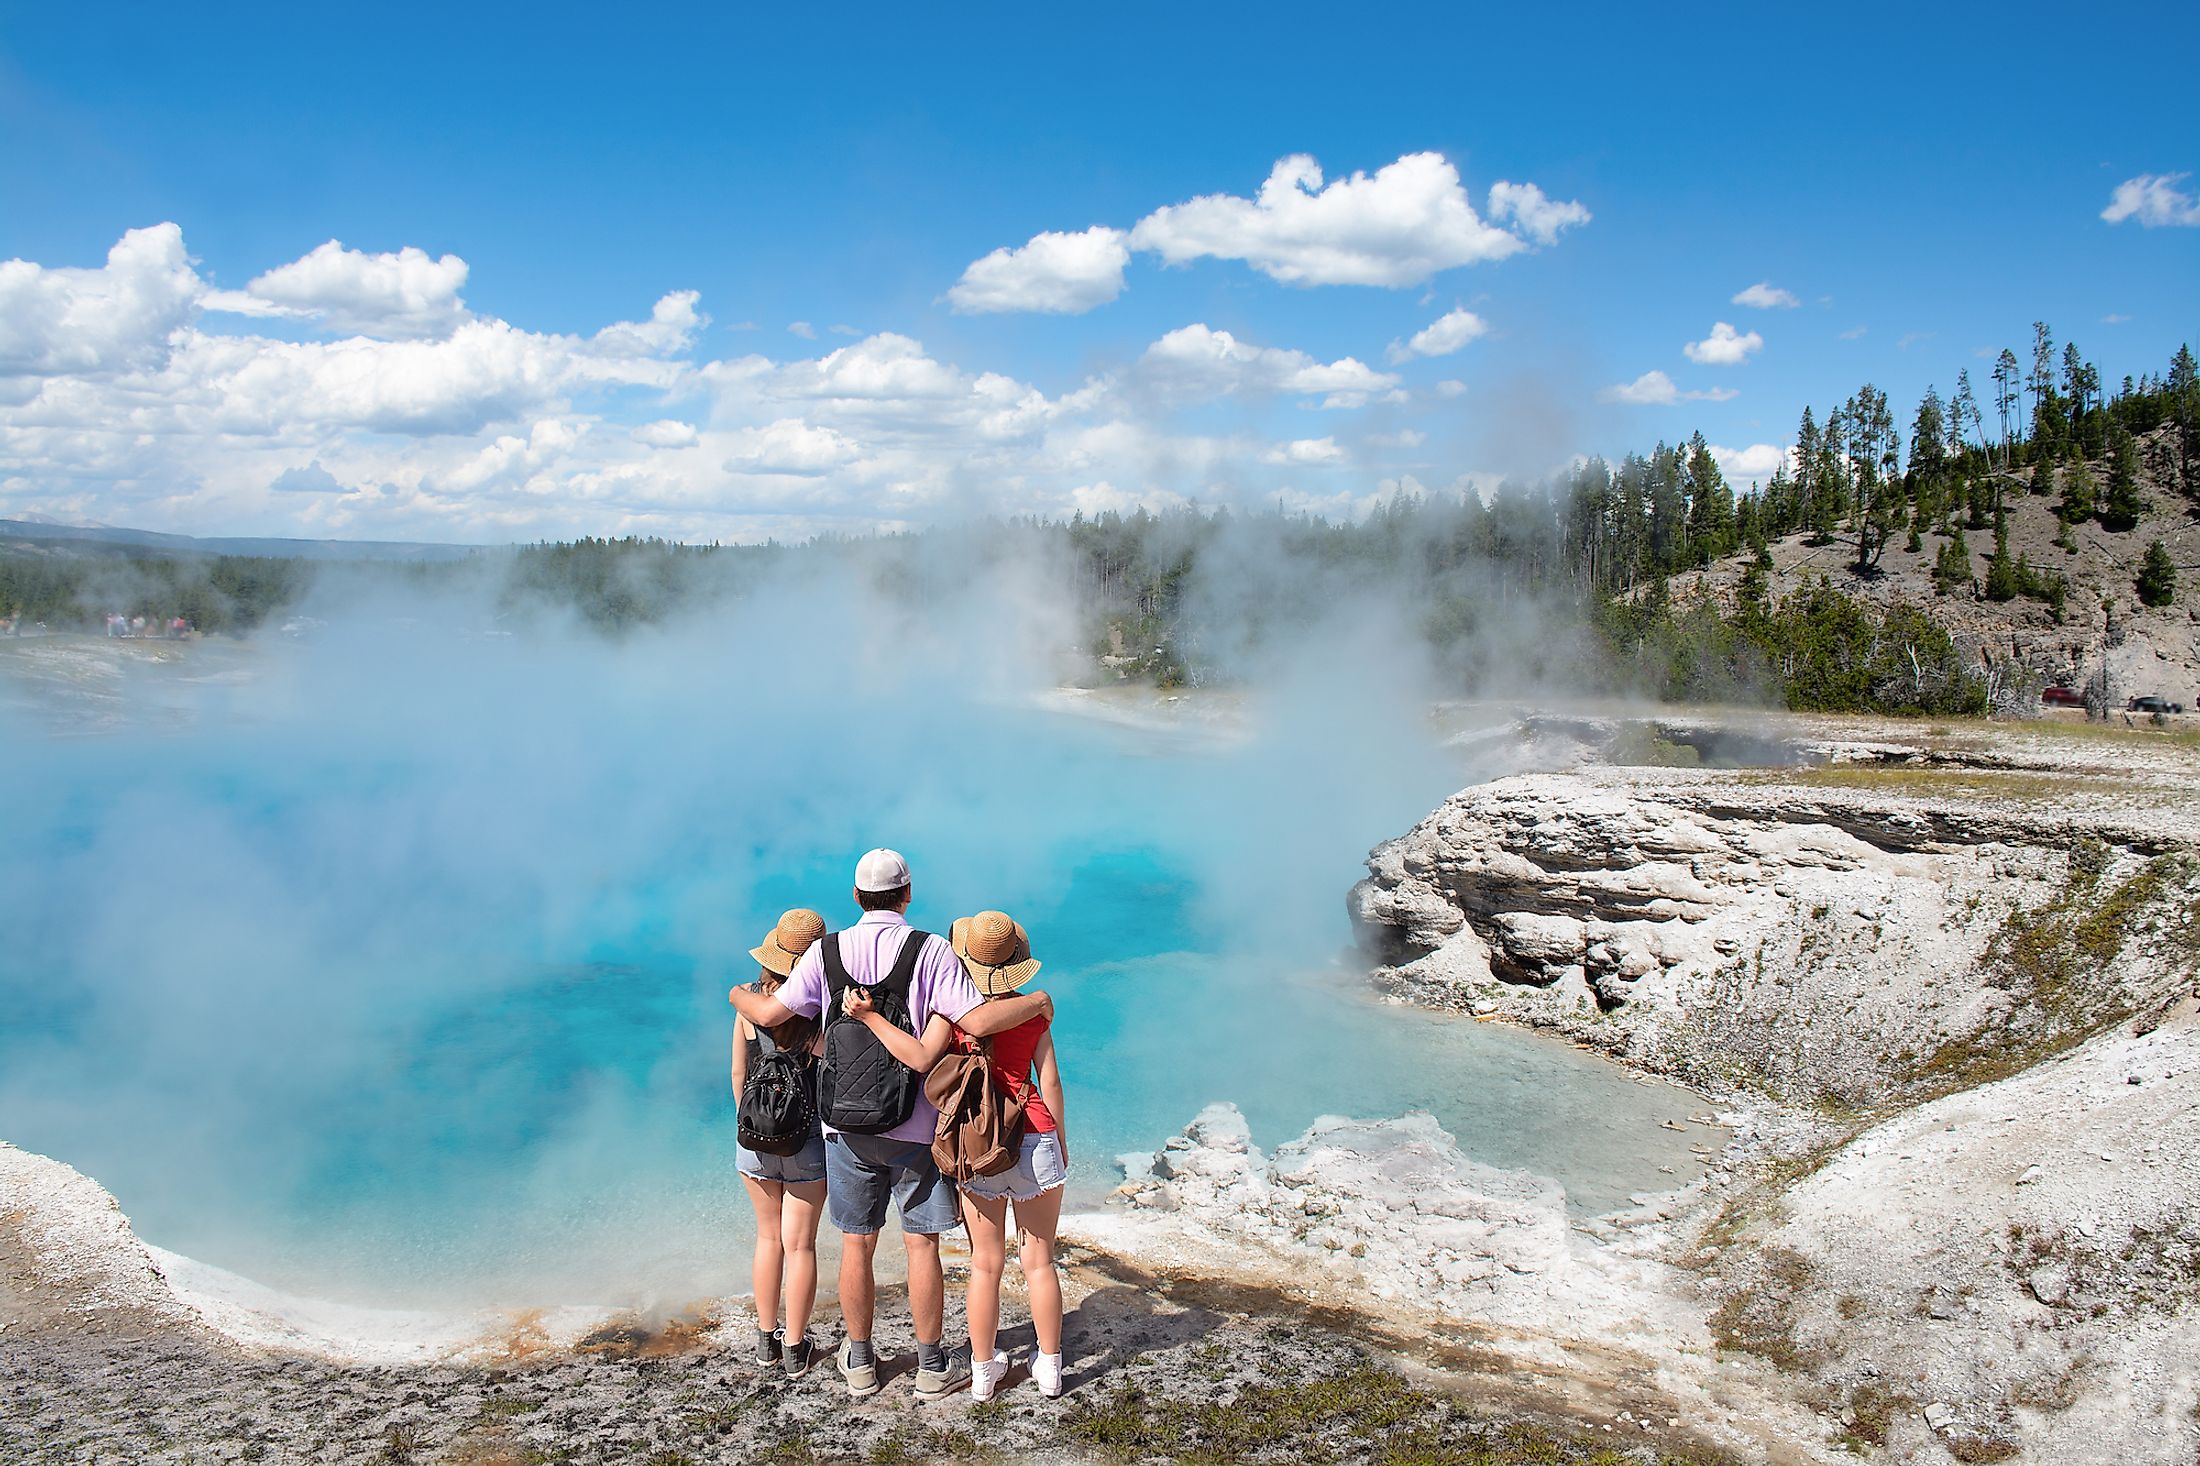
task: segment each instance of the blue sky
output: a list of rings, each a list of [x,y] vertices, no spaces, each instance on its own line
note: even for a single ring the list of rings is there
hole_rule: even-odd
[[[1403,484],[1451,492],[1703,430],[1744,480],[1773,460],[1806,401],[1822,408],[1871,380],[1906,408],[2045,318],[2117,381],[2200,335],[2200,184],[2199,20],[2170,6],[1912,16],[1899,10],[1571,8],[1548,17],[1441,9],[1141,8],[1036,16],[1027,6],[848,12],[826,19],[709,9],[323,12],[0,6],[0,260],[0,406],[0,511],[182,530],[475,540],[626,531],[728,539],[923,522],[978,509],[1051,513],[1142,503],[1269,501],[1349,515]],[[991,292],[955,289],[975,263],[1051,232],[1076,240],[999,263]],[[1281,181],[1278,210],[1254,202],[1274,169],[1301,156]],[[1760,281],[1796,304],[1737,304]]]

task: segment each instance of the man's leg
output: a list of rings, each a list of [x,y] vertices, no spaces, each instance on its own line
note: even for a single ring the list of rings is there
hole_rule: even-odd
[[[868,1160],[836,1134],[826,1140],[827,1213],[844,1237],[839,1277],[840,1302],[846,1336],[836,1361],[852,1393],[860,1397],[876,1393],[879,1387],[872,1337],[875,1303],[874,1261],[879,1232],[885,1220],[891,1170]]]
[[[867,1346],[871,1343],[875,1305],[874,1263],[878,1234],[874,1233],[844,1233],[839,1271],[840,1305],[847,1339]]]
[[[922,1355],[928,1346],[940,1346],[944,1332],[944,1281],[938,1236],[905,1231],[904,1237],[908,1269],[908,1288],[913,1328]]]
[[[937,1238],[960,1222],[959,1198],[954,1186],[941,1176],[926,1146],[915,1145],[899,1159],[894,1189],[907,1251],[912,1321],[918,1347],[916,1393],[920,1399],[940,1398],[965,1386],[969,1379],[969,1361],[944,1349],[944,1283]]]

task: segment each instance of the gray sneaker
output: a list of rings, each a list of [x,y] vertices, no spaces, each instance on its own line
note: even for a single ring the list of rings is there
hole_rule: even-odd
[[[863,1399],[877,1394],[881,1387],[875,1363],[858,1366],[850,1366],[850,1343],[844,1339],[836,1352],[836,1366],[846,1381],[852,1398]]]
[[[786,1342],[783,1349],[784,1372],[789,1379],[801,1378],[813,1363],[814,1346],[806,1336],[798,1340]]]
[[[933,1371],[920,1367],[915,1374],[915,1396],[918,1400],[929,1401],[941,1399],[955,1393],[969,1385],[972,1375],[969,1352],[966,1346],[949,1352],[943,1370]]]

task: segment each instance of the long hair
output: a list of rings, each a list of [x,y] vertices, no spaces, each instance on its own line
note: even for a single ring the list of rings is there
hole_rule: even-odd
[[[778,1048],[807,1056],[821,1028],[817,1019],[793,1014],[782,1023],[762,1029]],[[787,979],[766,969],[762,971],[757,984],[758,990],[766,996],[774,995]]]

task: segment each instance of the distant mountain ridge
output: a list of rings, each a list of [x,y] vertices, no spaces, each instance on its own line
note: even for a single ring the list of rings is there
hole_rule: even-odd
[[[34,542],[52,546],[101,546],[119,550],[184,555],[230,555],[318,561],[454,562],[497,551],[506,547],[409,542],[320,540],[272,537],[200,537],[91,524],[71,525],[40,519],[0,519],[0,539]]]

